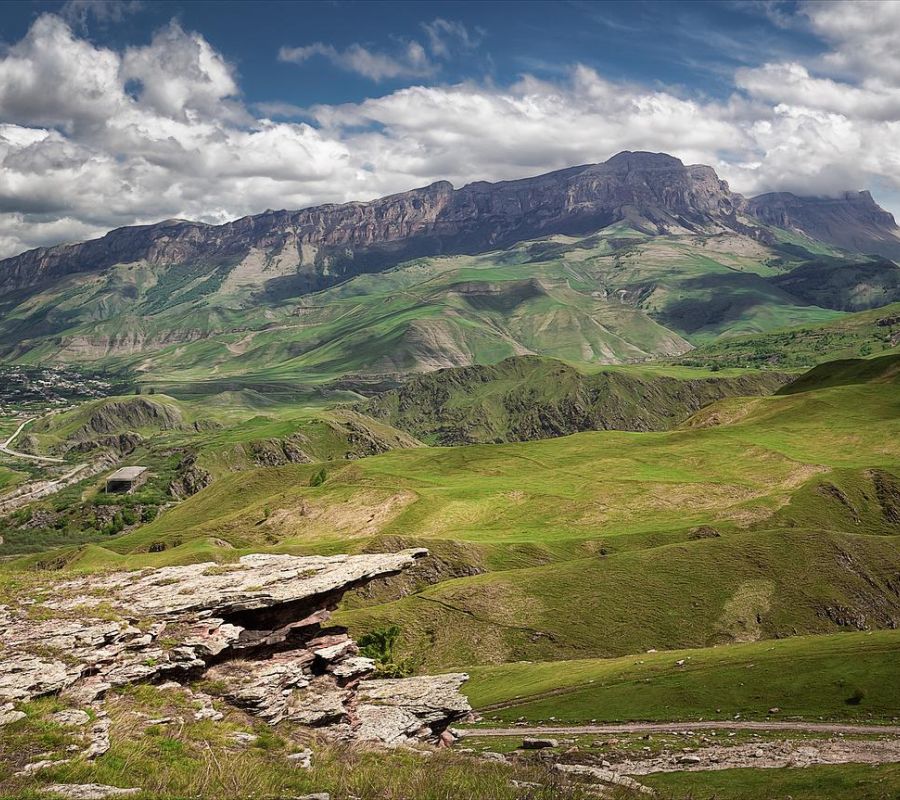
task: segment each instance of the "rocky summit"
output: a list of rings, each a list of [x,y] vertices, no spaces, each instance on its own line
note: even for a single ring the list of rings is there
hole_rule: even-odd
[[[285,720],[317,728],[336,738],[395,745],[418,740],[438,741],[450,723],[465,718],[471,709],[459,689],[468,676],[456,673],[387,680],[372,679],[376,662],[363,656],[344,628],[328,625],[330,615],[346,591],[406,569],[428,553],[420,548],[396,553],[322,557],[253,554],[230,564],[203,563],[63,581],[55,585],[45,601],[26,600],[0,608],[0,638],[5,646],[0,671],[0,726],[23,718],[13,704],[56,693],[97,714],[108,690],[130,684],[172,682],[185,685],[200,718],[221,719],[209,695],[188,689],[188,682],[206,679],[222,699],[273,724]],[[109,722],[101,722],[91,743],[93,757],[108,749]],[[76,707],[65,714],[82,714]]]

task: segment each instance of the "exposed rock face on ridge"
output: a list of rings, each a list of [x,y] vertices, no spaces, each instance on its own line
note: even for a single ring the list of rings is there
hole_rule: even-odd
[[[602,164],[579,166],[525,179],[495,183],[477,182],[456,190],[446,181],[372,201],[323,206],[297,211],[271,211],[217,226],[172,219],[155,225],[116,229],[98,240],[33,250],[0,262],[0,288],[35,285],[77,272],[102,270],[116,264],[143,261],[154,265],[205,264],[209,271],[235,264],[254,250],[297,266],[296,275],[284,274],[267,287],[270,294],[301,293],[318,289],[360,272],[375,271],[407,259],[435,254],[476,253],[547,234],[590,232],[620,220],[654,234],[671,229],[720,229],[749,230],[735,216],[746,202],[717,177],[713,169],[702,165],[688,166],[666,154],[624,151]]]
[[[894,259],[900,258],[900,230],[891,214],[879,206],[868,191],[842,193],[837,197],[802,197],[786,192],[764,194],[751,199],[748,204],[748,211],[763,222],[783,228],[798,230],[810,237],[852,251],[877,254]]]
[[[18,608],[0,607],[0,641],[4,647],[0,671],[0,705],[59,692],[84,703],[99,699],[113,686],[170,679],[210,678],[228,701],[275,723],[283,719],[325,728],[342,738],[383,742],[388,745],[435,737],[471,710],[458,689],[467,676],[454,674],[389,681],[363,680],[373,672],[374,662],[361,656],[344,628],[326,626],[331,612],[346,590],[408,568],[428,551],[415,549],[392,554],[320,557],[254,554],[227,565],[207,563],[81,578],[56,584],[51,597],[36,615],[26,600]]]

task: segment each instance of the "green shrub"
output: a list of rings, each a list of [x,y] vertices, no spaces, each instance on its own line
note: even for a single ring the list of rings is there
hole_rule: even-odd
[[[375,661],[376,665],[376,674],[380,677],[396,678],[409,676],[413,671],[413,665],[410,659],[400,659],[395,651],[401,634],[401,629],[396,624],[387,627],[374,630],[362,636],[358,639],[361,654]]]

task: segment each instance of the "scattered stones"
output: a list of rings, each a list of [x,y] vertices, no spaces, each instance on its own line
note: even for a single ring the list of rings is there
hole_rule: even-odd
[[[52,784],[42,788],[41,792],[61,796],[73,800],[103,800],[110,797],[119,797],[140,794],[141,788],[122,788],[99,784]]]
[[[555,769],[563,773],[576,774],[595,779],[599,783],[626,788],[644,794],[651,795],[656,794],[654,790],[625,775],[606,769],[584,765],[555,764]]]
[[[232,740],[237,744],[243,746],[249,746],[256,742],[260,738],[256,735],[248,732],[239,731],[232,734]]]
[[[613,769],[620,774],[634,775],[689,770],[714,770],[752,767],[757,768],[805,767],[818,764],[864,763],[900,763],[900,739],[852,740],[835,738],[825,740],[773,741],[749,744],[712,745],[698,749],[689,754],[672,755],[667,753],[632,756],[614,765]]]
[[[304,769],[310,769],[312,766],[312,759],[313,755],[312,751],[308,749],[305,749],[298,752],[288,755],[287,759],[292,762],[297,766]]]
[[[74,727],[86,725],[90,721],[90,717],[85,711],[78,709],[66,709],[50,715],[49,720],[56,724],[69,727]]]
[[[22,769],[15,773],[16,777],[30,776],[37,772],[65,764],[69,763],[69,759],[52,760],[46,759],[40,761],[28,764]]]
[[[97,719],[90,730],[91,741],[84,753],[85,758],[92,760],[106,753],[110,747],[110,738],[109,734],[110,726],[110,722],[108,718]]]
[[[25,713],[15,709],[14,704],[10,702],[0,705],[0,727],[4,726],[25,718],[26,714]]]
[[[555,739],[547,738],[524,738],[521,745],[522,749],[531,750],[550,748],[556,748],[559,746],[559,742]]]

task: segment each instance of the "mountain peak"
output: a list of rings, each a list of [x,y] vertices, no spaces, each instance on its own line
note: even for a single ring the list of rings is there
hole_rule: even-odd
[[[609,167],[644,170],[673,169],[684,168],[684,164],[680,159],[664,153],[657,153],[646,151],[621,151],[606,161],[604,165]]]

